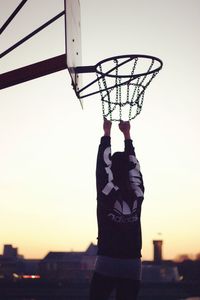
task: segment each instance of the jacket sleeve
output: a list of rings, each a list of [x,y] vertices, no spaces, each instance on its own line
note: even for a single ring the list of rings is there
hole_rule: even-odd
[[[137,198],[140,198],[142,201],[144,197],[144,189],[143,178],[142,174],[140,170],[140,166],[139,162],[136,157],[135,150],[131,139],[127,140],[125,140],[125,153],[127,154],[129,161],[130,166],[129,167],[129,178],[131,186],[131,188],[134,192]]]
[[[106,136],[102,136],[98,151],[96,169],[96,178],[97,194],[97,198],[101,193],[105,196],[109,195],[113,189],[117,191],[118,187],[114,185],[113,180],[113,175],[111,169],[111,150],[110,137]]]

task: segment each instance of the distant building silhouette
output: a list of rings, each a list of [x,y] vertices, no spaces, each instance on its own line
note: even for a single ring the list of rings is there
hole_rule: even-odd
[[[153,240],[153,261],[151,261],[143,262],[142,271],[142,281],[147,282],[175,282],[180,281],[180,278],[177,266],[175,264],[173,261],[167,261],[163,260],[162,253],[162,249],[163,241],[161,240]]]
[[[19,255],[17,249],[11,245],[5,245],[3,251],[3,255],[0,255],[0,279],[7,279],[12,280],[17,278],[19,279],[24,278],[23,275],[32,275],[36,274],[40,275],[42,280],[57,282],[88,282],[91,278],[94,269],[97,252],[97,246],[91,243],[85,251],[81,252],[49,252],[42,260],[30,259],[24,259],[23,256]],[[150,261],[142,261],[142,281],[151,283],[152,282],[176,282],[180,281],[180,278],[188,282],[192,278],[193,281],[200,280],[200,270],[199,272],[200,261],[193,261],[189,260],[177,263],[163,259],[162,249],[163,245],[163,240],[154,240],[152,244],[153,246],[153,259]],[[179,275],[180,271],[181,278]]]
[[[12,245],[4,245],[3,253],[4,254],[0,256],[0,277],[3,278],[9,279],[13,277],[13,273],[17,270],[19,265],[18,260],[18,252],[17,248],[12,247]]]
[[[13,273],[16,272],[17,268],[17,261],[15,259],[4,257],[2,254],[0,257],[0,277],[1,279],[6,278],[4,279],[9,279],[13,277]]]
[[[91,243],[83,255],[81,262],[81,269],[84,273],[84,279],[86,280],[90,280],[93,272],[94,270],[95,262],[97,254],[97,245],[95,245],[92,243]]]
[[[153,241],[154,251],[154,262],[157,263],[161,263],[162,261],[162,249],[163,241],[161,240],[155,240]]]
[[[18,249],[13,247],[12,245],[4,245],[3,256],[6,258],[17,258],[18,254]]]
[[[91,274],[94,269],[94,265],[96,257],[97,251],[97,246],[91,243],[85,252],[49,252],[44,259],[40,261],[39,268],[39,272],[42,279],[52,281],[63,282],[83,281],[91,279]]]
[[[83,252],[49,252],[45,258],[44,259],[40,261],[39,268],[39,272],[42,279],[52,281],[72,281],[77,280],[80,274],[81,264],[81,259],[83,255]]]
[[[33,274],[37,274],[38,272],[38,265],[40,260],[32,259],[24,259],[24,257],[23,256],[18,254],[18,248],[15,248],[11,245],[4,245],[3,254],[4,255],[0,255],[0,278],[3,279],[8,279],[19,278],[24,275]]]

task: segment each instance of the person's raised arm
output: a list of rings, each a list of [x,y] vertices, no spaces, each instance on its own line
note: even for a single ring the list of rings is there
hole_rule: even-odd
[[[123,133],[125,141],[125,154],[126,152],[129,158],[130,167],[129,173],[129,177],[132,190],[134,190],[135,194],[138,198],[143,199],[144,190],[143,179],[142,174],[140,170],[140,165],[136,157],[135,150],[133,146],[130,131],[131,127],[129,121],[121,121],[119,124],[119,128],[122,133]]]
[[[108,195],[113,188],[111,169],[110,170],[111,164],[111,139],[110,137],[112,122],[104,118],[103,125],[104,136],[101,137],[101,140],[98,151],[96,169],[96,178],[97,188],[98,194],[103,193]]]
[[[112,122],[108,120],[105,118],[104,119],[103,128],[104,132],[104,136],[110,136],[111,130]]]
[[[120,121],[119,126],[120,131],[123,133],[125,141],[126,140],[127,140],[131,139],[130,132],[130,127],[131,129],[130,122],[128,121]]]

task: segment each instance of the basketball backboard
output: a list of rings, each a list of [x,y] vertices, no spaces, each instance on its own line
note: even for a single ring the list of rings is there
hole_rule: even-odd
[[[81,87],[81,81],[80,74],[76,74],[75,72],[75,68],[79,66],[81,66],[81,26],[80,1],[78,0],[65,0],[65,30],[66,52],[66,61],[68,70],[71,76],[73,87],[76,93]]]
[[[13,45],[1,53],[0,54],[0,58],[5,56],[12,51],[47,27],[54,22],[63,16],[65,16],[65,20],[64,24],[65,28],[65,36],[62,37],[65,39],[66,49],[65,53],[58,56],[54,57],[32,64],[26,66],[18,69],[14,69],[8,72],[0,74],[0,89],[6,88],[14,85],[59,71],[67,68],[71,76],[73,88],[78,98],[78,91],[81,86],[81,81],[80,74],[75,74],[75,68],[81,66],[81,35],[80,12],[80,4],[79,0],[64,0],[64,10],[46,22]],[[23,0],[14,10],[0,29],[0,33],[2,33],[21,10],[24,6],[27,0]]]

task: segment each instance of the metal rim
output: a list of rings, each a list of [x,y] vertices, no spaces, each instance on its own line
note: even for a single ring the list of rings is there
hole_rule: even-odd
[[[137,54],[132,54],[128,55],[122,55],[118,56],[110,57],[101,61],[100,61],[95,65],[96,73],[102,76],[107,76],[113,78],[135,78],[159,72],[161,69],[163,65],[163,64],[162,60],[154,56],[149,55]],[[122,65],[127,63],[136,58],[140,58],[149,59],[157,61],[160,65],[156,68],[148,72],[133,74],[135,75],[113,75],[109,73],[111,72]],[[127,60],[117,66],[113,67],[113,68],[106,72],[102,72],[99,70],[98,69],[99,66],[109,61],[117,59],[124,59],[122,58],[127,58]]]

